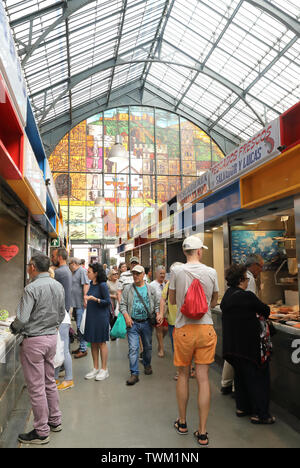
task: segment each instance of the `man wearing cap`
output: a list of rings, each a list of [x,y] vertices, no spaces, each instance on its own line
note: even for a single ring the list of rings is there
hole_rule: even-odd
[[[183,243],[183,250],[187,260],[186,264],[176,267],[172,270],[169,288],[169,296],[170,304],[177,305],[177,313],[174,332],[174,364],[178,369],[179,373],[176,390],[179,416],[173,425],[179,434],[188,434],[186,415],[189,393],[189,372],[191,363],[194,358],[198,388],[199,428],[194,434],[199,445],[208,445],[206,426],[210,403],[210,387],[208,373],[210,364],[214,361],[217,338],[213,325],[211,309],[216,306],[218,298],[218,285],[217,274],[215,270],[201,263],[203,248],[208,249],[197,235],[185,239]],[[199,321],[187,317],[181,313],[181,308],[184,302],[187,291],[194,279],[198,279],[204,291],[208,306],[208,311]]]
[[[132,270],[134,267],[140,263],[138,258],[134,256],[130,258],[130,270],[124,271],[120,276],[118,283],[118,300],[120,303],[122,293],[126,285],[131,284],[133,283],[133,279]]]
[[[151,288],[149,284],[145,283],[144,277],[145,271],[141,265],[135,265],[132,269],[133,283],[126,285],[123,291],[120,304],[120,311],[124,316],[126,322],[129,350],[129,362],[131,375],[126,384],[131,386],[135,384],[139,381],[139,348],[140,350],[139,338],[141,338],[143,346],[143,362],[145,375],[152,375],[151,361],[152,353],[152,327],[148,319],[152,313],[156,313],[157,319],[160,323],[159,310],[160,301],[155,290]]]

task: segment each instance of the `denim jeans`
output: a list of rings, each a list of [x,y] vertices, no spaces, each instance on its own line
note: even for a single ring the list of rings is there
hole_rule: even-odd
[[[173,335],[174,327],[176,326],[168,324],[168,329],[171,342],[172,350],[174,354],[174,346]]]
[[[74,311],[76,311],[76,316],[77,334],[80,343],[79,348],[81,352],[86,352],[87,350],[87,343],[83,338],[83,336],[81,332],[80,331],[80,327],[84,310],[83,308],[73,308]]]
[[[134,322],[132,327],[127,329],[127,333],[129,349],[129,359],[130,369],[131,373],[135,375],[139,375],[139,351],[140,347],[139,342],[139,338],[140,336],[142,341],[143,347],[143,364],[146,368],[151,365],[152,349],[152,328],[148,320],[142,323]]]

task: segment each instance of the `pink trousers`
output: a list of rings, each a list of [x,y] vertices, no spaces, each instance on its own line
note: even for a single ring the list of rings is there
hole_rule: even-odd
[[[22,343],[20,357],[24,375],[30,397],[34,419],[34,428],[39,436],[48,436],[50,431],[48,424],[57,425],[61,424],[61,413],[59,407],[59,397],[57,387],[55,382],[53,360],[56,353],[56,349],[57,335],[46,335],[35,337],[25,338]]]

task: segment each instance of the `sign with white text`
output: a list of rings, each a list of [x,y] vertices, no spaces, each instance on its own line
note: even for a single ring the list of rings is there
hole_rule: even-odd
[[[178,194],[177,199],[178,203],[188,203],[194,201],[206,193],[210,190],[210,171],[207,171],[198,178],[184,190]]]
[[[239,177],[244,173],[257,167],[267,160],[271,159],[280,154],[279,148],[281,143],[280,136],[280,124],[279,117],[265,127],[248,141],[240,146],[218,163],[211,167],[211,189],[224,185],[233,179]]]

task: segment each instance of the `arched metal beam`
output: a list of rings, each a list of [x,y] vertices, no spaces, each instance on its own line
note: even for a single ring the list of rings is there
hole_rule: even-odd
[[[289,15],[283,10],[272,4],[268,1],[264,0],[244,0],[253,6],[267,13],[271,16],[276,19],[283,24],[290,30],[292,30],[300,38],[300,22],[295,19]]]
[[[202,73],[217,81],[235,94],[249,107],[263,127],[265,124],[259,115],[251,105],[246,101],[245,97],[244,90],[223,77],[212,70],[205,66],[197,65],[193,66],[170,61],[156,59],[138,60],[128,60],[130,61],[119,59],[116,63],[114,59],[110,59],[80,74],[76,75],[77,78],[71,77],[69,81],[69,85],[51,104],[46,110],[39,121],[41,125],[47,115],[55,106],[65,94],[67,94],[71,89],[83,79],[87,79],[95,74],[113,67],[143,63],[159,63],[171,66],[182,67],[190,69],[200,73]],[[80,77],[82,74],[82,79]]]
[[[48,157],[65,134],[82,121],[93,115],[118,106],[140,105],[160,108],[171,112],[175,112],[176,100],[170,95],[160,90],[153,85],[147,84],[144,93],[139,92],[143,81],[137,80],[112,92],[109,107],[107,107],[106,95],[92,100],[74,108],[72,114],[72,121],[70,121],[70,115],[68,111],[53,120],[39,127],[46,153]],[[224,152],[228,152],[241,143],[241,139],[238,138],[230,132],[217,125],[210,135]],[[194,111],[187,106],[181,106],[181,109],[176,113],[198,125],[203,131],[207,132],[210,123],[209,119]]]

